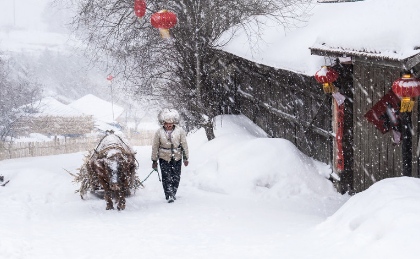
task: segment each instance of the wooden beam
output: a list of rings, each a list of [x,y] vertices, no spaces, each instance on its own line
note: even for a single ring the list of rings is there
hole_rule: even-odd
[[[408,70],[414,67],[420,63],[420,54],[418,54],[412,57],[408,58],[404,65],[404,69]]]
[[[359,56],[357,53],[346,53],[346,51],[334,50],[325,50],[314,48],[310,48],[311,52],[311,55],[325,56],[334,57],[353,57],[353,60],[366,63],[373,65],[373,64],[383,66],[397,68],[403,70],[409,70],[411,69],[420,63],[420,54],[415,55],[411,57],[401,60],[395,60],[389,59],[385,57],[376,56],[370,56],[364,55],[361,52]]]
[[[395,68],[398,68],[402,70],[404,69],[404,63],[400,61],[383,59],[379,58],[375,58],[359,56],[354,56],[354,61],[366,63],[372,65],[377,65]]]
[[[328,51],[319,49],[316,49],[310,48],[311,52],[311,55],[325,56],[336,57],[347,57],[347,55],[343,53],[337,52]]]

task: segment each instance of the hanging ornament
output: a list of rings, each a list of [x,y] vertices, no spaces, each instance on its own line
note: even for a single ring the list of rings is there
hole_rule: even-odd
[[[145,15],[146,9],[146,4],[145,0],[135,0],[134,8],[135,10],[135,15],[140,18],[141,18]]]
[[[324,93],[336,93],[338,90],[332,83],[338,79],[339,75],[337,71],[333,69],[328,66],[323,66],[320,70],[315,73],[315,78],[318,82],[323,84],[323,87]]]
[[[396,80],[393,84],[392,89],[394,93],[400,97],[401,97],[401,107],[400,112],[411,112],[414,105],[415,100],[414,98],[420,95],[420,80],[416,78],[411,74],[403,74],[402,78]]]
[[[162,38],[170,38],[169,29],[173,27],[174,27],[177,22],[177,18],[175,14],[166,10],[162,10],[152,15],[151,20],[151,22],[152,26],[159,29],[161,34]]]
[[[113,80],[113,76],[112,75],[108,75],[107,78],[107,80],[112,81]]]

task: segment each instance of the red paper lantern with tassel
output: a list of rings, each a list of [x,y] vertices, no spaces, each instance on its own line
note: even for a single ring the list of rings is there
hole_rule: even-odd
[[[323,87],[324,93],[333,93],[337,92],[337,89],[332,83],[338,79],[339,75],[337,71],[333,69],[328,66],[323,66],[320,70],[315,73],[315,78],[318,82],[323,84]]]
[[[393,84],[392,89],[395,94],[402,98],[401,103],[401,107],[400,112],[411,112],[415,102],[414,98],[420,95],[420,80],[416,78],[411,74],[403,74],[402,78],[396,80]]]
[[[135,10],[135,15],[140,18],[144,17],[144,16],[146,12],[146,4],[145,0],[135,0],[134,8]]]
[[[159,29],[161,34],[162,38],[170,38],[169,29],[175,26],[177,22],[177,18],[175,14],[166,10],[162,10],[152,15],[151,20],[151,22],[152,26]]]

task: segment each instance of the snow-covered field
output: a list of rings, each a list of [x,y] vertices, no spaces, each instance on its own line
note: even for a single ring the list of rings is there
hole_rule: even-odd
[[[83,201],[74,191],[79,187],[72,183],[73,178],[64,169],[74,173],[82,163],[83,153],[0,161],[0,174],[10,181],[5,187],[0,187],[0,259],[73,258],[300,258],[418,258],[418,244],[420,240],[420,180],[412,178],[388,179],[377,183],[368,190],[353,197],[336,193],[331,184],[325,177],[329,172],[328,167],[303,155],[287,140],[265,138],[264,132],[242,116],[225,116],[218,119],[215,141],[207,142],[203,130],[188,136],[191,153],[190,166],[183,168],[180,188],[175,203],[166,203],[161,185],[155,173],[145,183],[145,187],[127,199],[127,208],[123,211],[105,211],[105,201],[92,196]],[[136,147],[139,164],[138,173],[143,180],[151,170],[150,146]]]

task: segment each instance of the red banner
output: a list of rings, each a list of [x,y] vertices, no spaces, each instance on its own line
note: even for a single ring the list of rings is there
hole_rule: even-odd
[[[341,171],[345,170],[344,169],[344,160],[343,147],[342,143],[344,130],[344,104],[338,105],[337,101],[336,103],[337,117],[337,130],[336,134],[337,152],[337,169]]]

